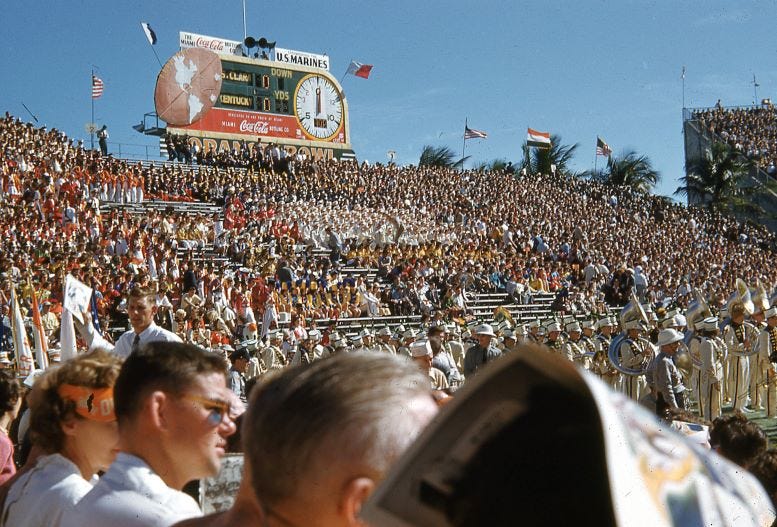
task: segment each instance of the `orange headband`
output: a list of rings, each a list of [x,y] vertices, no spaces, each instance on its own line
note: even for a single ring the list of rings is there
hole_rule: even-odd
[[[94,421],[103,422],[111,422],[116,420],[114,409],[113,396],[113,388],[90,388],[68,384],[62,384],[58,390],[58,395],[64,400],[71,401],[76,404],[75,410],[80,416]]]

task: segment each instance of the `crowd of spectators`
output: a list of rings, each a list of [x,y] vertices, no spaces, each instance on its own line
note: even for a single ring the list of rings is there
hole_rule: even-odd
[[[508,300],[525,304],[535,292],[555,293],[554,309],[560,314],[590,315],[625,303],[633,286],[647,303],[687,305],[692,287],[721,302],[732,290],[736,277],[772,288],[777,281],[774,265],[775,235],[758,226],[599,183],[540,174],[518,177],[507,173],[298,160],[294,171],[276,171],[273,166],[199,166],[135,164],[87,150],[55,129],[37,128],[7,114],[0,122],[0,208],[0,258],[3,314],[7,314],[11,281],[23,285],[23,299],[31,288],[56,314],[67,272],[96,289],[98,321],[102,327],[125,326],[124,295],[135,283],[158,289],[158,323],[194,343],[215,345],[237,342],[252,328],[277,320],[278,313],[289,313],[291,325],[310,326],[313,320],[419,314],[426,319],[466,321],[473,293],[503,293]],[[220,205],[222,212],[193,214],[150,208],[134,214],[119,208],[101,214],[101,203],[140,202],[150,199],[211,202]],[[371,273],[350,273],[354,269],[368,269]]]
[[[720,137],[726,143],[749,158],[757,162],[759,166],[772,176],[777,175],[777,117],[774,106],[769,102],[760,107],[734,108],[726,109],[719,104],[711,109],[694,111],[693,118],[698,121],[702,129]]]
[[[444,357],[441,332],[454,334],[473,317],[469,302],[477,293],[500,293],[509,302],[529,302],[538,291],[557,295],[552,308],[560,315],[590,315],[627,302],[633,289],[647,304],[688,306],[695,289],[721,307],[739,279],[775,288],[775,236],[763,228],[708,211],[688,208],[623,188],[553,175],[390,166],[296,159],[293,165],[236,162],[233,153],[199,166],[133,164],[83,148],[57,130],[38,129],[7,114],[0,122],[0,308],[3,349],[8,349],[11,288],[16,288],[26,315],[31,315],[33,291],[41,305],[41,324],[51,344],[57,342],[66,273],[93,287],[95,327],[134,327],[123,338],[138,337],[146,331],[128,318],[128,292],[155,298],[154,323],[197,347],[165,342],[132,350],[116,382],[120,443],[138,445],[135,454],[175,452],[190,439],[183,424],[206,430],[208,459],[187,448],[180,449],[182,471],[169,473],[150,465],[169,477],[160,494],[175,496],[180,519],[199,512],[191,500],[177,493],[188,480],[214,474],[228,437],[235,432],[231,396],[248,396],[243,377],[259,358],[231,348],[267,337],[271,344],[261,362],[267,370],[322,356],[323,344],[339,350],[342,342],[329,321],[369,316],[377,323],[386,315],[421,315],[431,328],[420,341],[412,328],[390,337],[399,344],[395,355],[409,355],[454,392],[457,357]],[[713,424],[714,449],[746,467],[766,467],[764,481],[773,476],[773,452],[765,452],[763,433],[738,416]],[[94,490],[81,484],[86,505],[70,512],[70,525],[86,525],[85,518],[104,521],[94,510],[121,509],[121,514],[136,514],[129,497],[118,508],[102,498],[126,480],[114,474],[146,468],[125,451]],[[59,389],[75,380],[48,374],[37,389],[54,391],[76,411],[84,405],[90,413],[95,392],[113,386],[116,363],[97,357],[111,371],[104,382],[86,382],[88,390]],[[411,378],[416,366],[400,357],[356,353],[339,355],[339,361],[367,361],[373,373]],[[298,508],[285,508],[281,491],[275,499],[258,476],[269,473],[249,451],[254,489],[262,487],[263,511],[304,524]],[[187,380],[165,381],[182,390],[142,388],[155,359],[167,368],[166,376],[182,375],[187,355],[209,365]],[[484,357],[466,350],[464,371],[468,377],[500,354],[492,347],[493,327],[483,323],[472,330]],[[258,404],[250,408],[248,432],[263,439],[289,409]],[[341,382],[296,382],[300,369],[289,369],[266,384],[293,391],[301,388],[343,390],[342,371],[327,374]],[[137,408],[163,408],[172,403],[181,426],[170,426]],[[213,203],[215,207],[160,207],[141,206],[150,199]],[[366,350],[394,346],[362,331],[360,345]],[[426,418],[394,430],[408,440],[421,430]],[[305,408],[314,417],[336,409],[325,399]],[[69,457],[65,442],[46,451],[52,463]],[[68,468],[86,480],[105,463]],[[225,360],[200,348],[229,350],[230,370],[224,377]],[[289,452],[296,461],[299,444],[292,440],[275,442]],[[226,380],[233,394],[216,400],[207,398],[213,385],[226,394]],[[351,383],[357,396],[372,385],[355,376]],[[383,378],[373,383],[395,392],[400,380]],[[408,415],[379,393],[378,406]],[[13,421],[20,408],[15,397],[3,422]],[[114,454],[115,430],[106,426],[106,446]],[[290,332],[267,332],[280,324],[287,313]],[[363,501],[376,483],[353,488]],[[324,375],[329,364],[322,361],[306,371]],[[379,482],[390,463],[369,470]],[[306,430],[288,432],[331,444]],[[413,386],[426,398],[425,374]],[[387,441],[391,463],[399,455]],[[32,437],[43,437],[35,420]],[[362,412],[373,422],[377,411]],[[360,434],[367,446],[377,442]],[[37,481],[31,472],[21,481]],[[119,203],[135,207],[102,207]],[[133,402],[146,397],[154,404]]]

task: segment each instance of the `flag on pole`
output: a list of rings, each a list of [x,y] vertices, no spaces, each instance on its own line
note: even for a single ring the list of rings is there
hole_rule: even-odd
[[[92,98],[95,99],[99,98],[102,94],[104,89],[104,84],[102,80],[98,77],[92,74]]]
[[[483,138],[483,139],[487,138],[487,133],[483,131],[472,129],[465,125],[464,138],[465,140],[470,139],[479,138]]]
[[[352,60],[347,70],[346,74],[352,74],[355,76],[367,79],[369,76],[373,67],[373,65],[362,64]]]
[[[686,77],[686,66],[682,66],[681,78],[683,81]]]
[[[550,133],[537,131],[528,127],[527,136],[527,145],[530,147],[546,148],[550,148],[551,144]]]
[[[142,28],[149,42],[152,46],[156,44],[157,38],[155,33],[148,23],[142,22],[141,23]]]
[[[29,342],[15,289],[12,285],[11,292],[11,316],[13,339],[13,344],[17,362],[17,369],[20,375],[24,377],[28,376],[35,370],[31,348]]]
[[[596,149],[596,156],[605,156],[609,157],[612,153],[612,149],[609,146],[604,140],[597,136]]]
[[[33,289],[31,292],[32,300],[32,311],[33,333],[35,349],[35,358],[39,369],[45,370],[49,366],[48,349],[48,341],[43,327],[36,293]]]
[[[72,313],[67,309],[63,307],[61,317],[60,345],[61,353],[60,360],[63,362],[72,358],[76,357],[77,353],[75,331]]]
[[[102,331],[100,325],[97,306],[96,295],[98,294],[96,290],[93,290],[91,298],[90,307],[93,325],[95,330],[98,334],[102,335]],[[150,254],[154,251],[149,251]]]

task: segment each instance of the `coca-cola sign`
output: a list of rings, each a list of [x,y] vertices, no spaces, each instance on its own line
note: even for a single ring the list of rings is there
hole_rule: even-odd
[[[180,48],[183,49],[195,47],[207,49],[219,54],[230,55],[234,55],[236,48],[242,44],[238,41],[234,41],[203,35],[186,32],[181,31],[179,35]]]
[[[244,119],[240,122],[239,131],[242,133],[249,133],[266,135],[269,131],[269,123],[260,121],[250,122]]]
[[[279,138],[304,140],[305,138],[296,119],[291,116],[213,107],[201,119],[186,126],[180,126],[176,128],[205,132],[213,132],[221,134],[232,134],[257,138]],[[345,142],[345,136],[333,142]]]

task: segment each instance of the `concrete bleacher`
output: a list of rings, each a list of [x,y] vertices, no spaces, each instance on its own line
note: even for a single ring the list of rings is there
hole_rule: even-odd
[[[476,322],[492,322],[495,309],[501,306],[508,310],[516,324],[524,324],[536,319],[544,320],[552,317],[551,305],[555,296],[551,293],[536,293],[531,296],[531,303],[515,303],[506,293],[476,293],[469,292],[468,309]],[[132,214],[142,215],[151,210],[162,212],[171,212],[181,215],[192,215],[201,214],[209,217],[216,213],[223,218],[223,211],[221,207],[212,203],[147,200],[140,204],[106,202],[101,205],[101,213],[106,217],[107,213],[117,209]],[[349,335],[355,334],[365,327],[376,330],[387,325],[393,330],[399,326],[417,327],[423,318],[419,315],[400,316],[367,317],[359,318],[342,318],[335,321],[339,331]],[[196,263],[210,262],[236,270],[241,264],[216,252],[211,242],[207,242],[203,247],[185,248],[181,245],[178,249],[179,257],[185,257]],[[362,277],[368,282],[377,279],[377,269],[345,265],[339,269],[341,274],[353,277]],[[329,256],[329,251],[324,248],[314,248],[312,252],[314,257],[325,258]],[[320,328],[330,324],[333,320],[323,319],[315,321]]]

